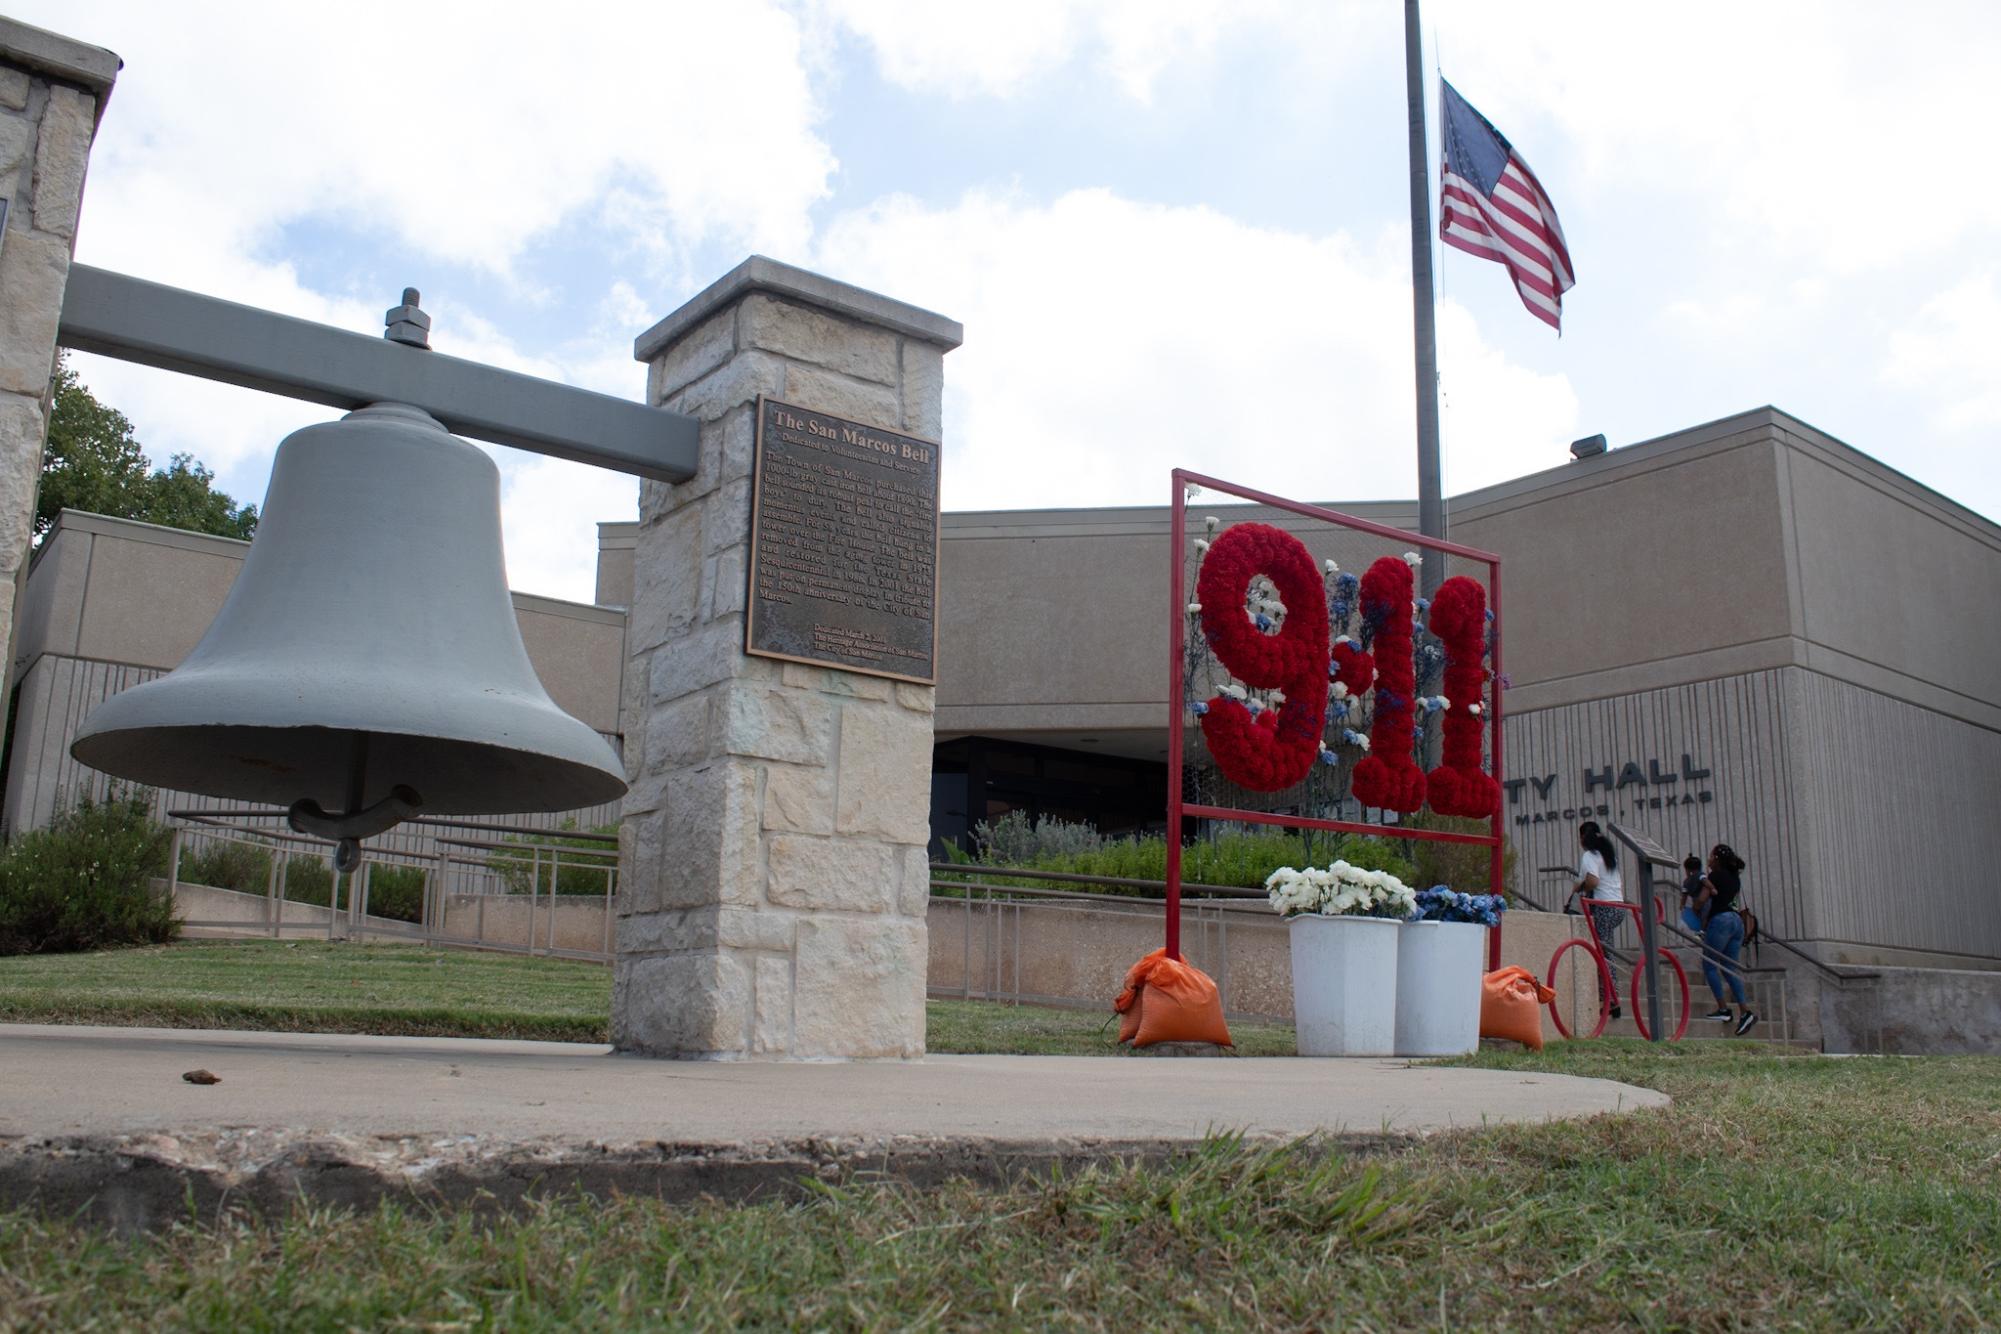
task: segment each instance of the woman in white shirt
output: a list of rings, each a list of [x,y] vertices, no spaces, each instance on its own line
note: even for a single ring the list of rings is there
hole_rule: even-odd
[[[1583,894],[1594,901],[1590,909],[1598,937],[1603,945],[1610,947],[1622,922],[1628,914],[1623,909],[1595,906],[1599,903],[1624,902],[1623,885],[1617,863],[1616,850],[1595,821],[1585,821],[1579,827],[1579,839],[1582,850],[1578,866],[1578,880],[1572,894]],[[1611,973],[1613,990],[1609,999],[1611,1018],[1621,1017],[1616,970],[1608,952],[1606,958],[1607,970]]]

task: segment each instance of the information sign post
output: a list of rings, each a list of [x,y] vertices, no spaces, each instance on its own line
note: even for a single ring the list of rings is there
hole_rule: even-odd
[[[1608,821],[1610,831],[1628,850],[1632,858],[1631,863],[1639,868],[1639,912],[1642,955],[1639,966],[1645,969],[1648,1028],[1649,1041],[1663,1041],[1658,983],[1656,916],[1653,867],[1678,869],[1680,862],[1656,842],[1643,833],[1625,828],[1615,821]]]

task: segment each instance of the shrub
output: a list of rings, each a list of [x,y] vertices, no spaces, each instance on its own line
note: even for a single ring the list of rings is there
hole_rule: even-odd
[[[83,951],[119,945],[163,943],[179,932],[171,895],[151,883],[167,873],[172,833],[152,819],[146,796],[114,792],[101,803],[88,797],[56,816],[48,828],[19,835],[0,856],[0,955]]]
[[[281,872],[283,879],[283,895],[286,900],[317,906],[328,906],[332,890],[332,872],[324,858],[316,855],[294,855],[288,859],[288,864]]]
[[[272,860],[268,850],[247,843],[214,839],[196,847],[184,847],[179,868],[179,879],[188,883],[261,895],[267,894]]]
[[[981,821],[974,826],[973,835],[983,861],[996,864],[1035,865],[1040,858],[1078,856],[1098,851],[1105,845],[1105,838],[1090,824],[1047,817],[1032,821],[1026,812],[1009,811],[996,822]]]
[[[421,923],[424,897],[424,868],[373,861],[369,865],[369,891],[367,907],[370,915]],[[322,907],[330,906],[333,884],[332,872],[323,856],[294,854],[284,874],[284,897],[288,901]]]
[[[1442,884],[1461,892],[1505,891],[1514,881],[1517,849],[1503,836],[1503,878],[1501,886],[1490,886],[1491,849],[1485,846],[1417,840],[1404,840],[1415,867],[1416,879],[1406,882],[1423,889]],[[1492,831],[1488,820],[1445,816],[1428,811],[1406,818],[1405,824],[1414,828],[1486,835]]]
[[[1261,889],[1267,877],[1280,866],[1327,866],[1338,857],[1362,868],[1387,871],[1408,883],[1415,870],[1393,842],[1379,838],[1320,834],[1314,836],[1261,829],[1229,828],[1184,847],[1182,859],[1183,882]],[[1166,868],[1166,840],[1161,836],[1098,841],[1098,847],[1074,852],[1039,852],[1004,862],[989,856],[968,868],[1011,865],[1030,869],[1124,879],[1163,880]],[[1100,892],[1158,898],[1159,891],[1105,886]],[[1054,888],[1053,883],[982,876],[985,881]],[[950,873],[940,872],[936,892],[949,892]]]
[[[411,922],[421,922],[424,899],[425,870],[421,867],[374,862],[368,868],[367,910],[371,915]]]
[[[504,841],[507,850],[492,853],[487,860],[488,867],[501,876],[510,894],[547,893],[549,874],[548,849],[574,850],[580,855],[562,860],[556,877],[558,894],[602,897],[606,891],[607,869],[616,869],[617,846],[576,836],[574,822],[566,820],[562,831],[545,834],[508,836]],[[617,822],[596,826],[588,832],[597,835],[618,834]],[[535,857],[542,852],[539,866]]]

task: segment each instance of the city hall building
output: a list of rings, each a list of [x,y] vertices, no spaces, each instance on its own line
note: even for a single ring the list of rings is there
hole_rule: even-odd
[[[1767,927],[1827,962],[2001,971],[2001,823],[1993,818],[2001,774],[2001,528],[1791,416],[1765,408],[1574,461],[1450,500],[1452,539],[1502,556],[1505,588],[1505,823],[1518,853],[1515,892],[1550,907],[1567,891],[1565,875],[1538,870],[1572,864],[1580,818],[1618,819],[1681,854],[1728,842],[1747,859],[1746,896]],[[1087,821],[1114,835],[1163,827],[1170,669],[1167,510],[1142,507],[946,513],[942,526],[931,822],[935,847],[1009,811]],[[103,781],[68,758],[69,741],[88,710],[114,692],[172,669],[200,638],[234,580],[245,543],[68,512],[38,552],[23,595],[14,645],[4,819],[9,831],[43,824],[62,801]],[[515,595],[524,642],[553,699],[617,744],[637,525],[601,524],[596,605]],[[1356,569],[1388,548],[1295,516],[1195,499],[1197,514],[1278,523],[1316,552]],[[1415,529],[1415,502],[1345,504],[1311,498],[1379,523]],[[214,807],[203,798],[164,792],[162,810]],[[604,806],[571,815],[584,827],[617,818]]]

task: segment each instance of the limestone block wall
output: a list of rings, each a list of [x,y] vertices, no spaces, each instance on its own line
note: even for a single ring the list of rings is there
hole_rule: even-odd
[[[97,121],[121,62],[112,54],[0,16],[0,201],[5,203],[4,233],[0,233],[0,646],[10,641],[18,587],[27,557],[46,428],[60,312],[75,240],[87,161]]]
[[[956,323],[816,275],[754,257],[640,339],[635,353],[649,364],[649,401],[701,420],[699,471],[681,485],[648,482],[642,489],[627,634],[625,760],[632,786],[624,805],[612,1029],[618,1048],[658,1055],[718,1058],[911,1058],[923,1053],[933,687],[748,655],[744,652],[756,403],[763,394],[846,418],[934,439],[940,432],[942,355],[960,340]]]

